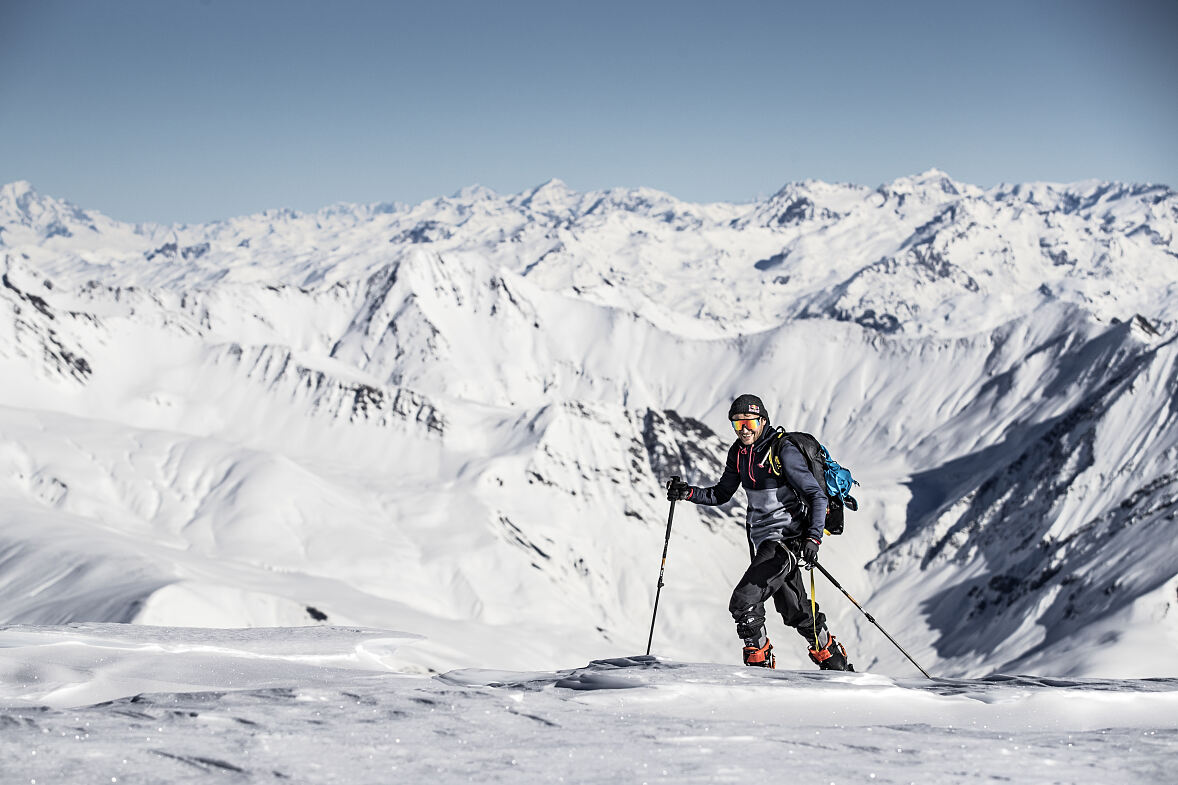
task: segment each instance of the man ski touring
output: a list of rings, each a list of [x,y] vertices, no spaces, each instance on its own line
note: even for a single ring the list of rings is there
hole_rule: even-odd
[[[811,602],[803,586],[799,563],[811,568],[816,561],[825,526],[828,501],[826,491],[811,472],[801,451],[769,426],[770,420],[760,397],[744,393],[732,402],[728,415],[738,438],[728,452],[724,473],[716,485],[706,488],[673,481],[668,487],[668,499],[712,506],[728,503],[738,487],[744,486],[748,501],[746,525],[753,560],[732,593],[729,609],[744,644],[743,658],[746,665],[773,668],[776,662],[765,628],[765,601],[771,598],[787,626],[795,628],[809,643],[809,657],[823,670],[852,670],[844,648],[827,629],[825,616],[818,610],[812,615]],[[774,444],[779,451],[776,456],[770,455]]]

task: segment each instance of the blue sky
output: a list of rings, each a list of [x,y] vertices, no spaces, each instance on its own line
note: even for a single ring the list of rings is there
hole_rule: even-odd
[[[937,166],[959,180],[986,186],[1005,181],[1107,179],[1178,183],[1178,2],[1061,0],[973,2],[509,2],[350,2],[346,0],[0,0],[0,182],[29,179],[39,190],[128,221],[199,222],[276,207],[314,209],[334,202],[421,201],[476,183],[510,194],[557,176],[576,189],[647,185],[693,201],[747,201],[804,178],[872,185]]]

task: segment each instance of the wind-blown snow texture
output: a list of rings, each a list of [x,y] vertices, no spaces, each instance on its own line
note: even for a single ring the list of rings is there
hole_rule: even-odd
[[[1111,678],[1178,676],[1178,345],[1178,194],[1166,187],[1096,183],[973,188],[934,170],[873,189],[806,181],[755,204],[689,204],[649,189],[574,193],[557,180],[512,197],[477,188],[418,205],[338,205],[309,215],[282,210],[197,226],[126,225],[11,183],[0,190],[0,623],[50,626],[82,621],[216,627],[333,624],[402,630],[429,640],[397,650],[394,665],[407,672],[477,667],[552,670],[643,651],[667,512],[660,485],[674,472],[700,484],[716,480],[728,438],[724,414],[732,395],[758,392],[777,423],[816,433],[861,482],[862,509],[822,549],[823,562],[926,668],[943,677],[974,678],[997,672]],[[728,590],[747,562],[739,503],[720,511],[678,506],[653,652],[679,661],[734,662],[739,650],[726,609]],[[860,670],[906,677],[913,669],[833,588],[820,583],[819,598]],[[782,668],[810,668],[801,639],[773,626]]]
[[[580,667],[539,673],[465,668],[434,676],[389,673],[386,664],[406,637],[372,630],[331,627],[238,630],[185,630],[106,624],[0,629],[0,768],[7,782],[197,783],[218,782],[377,783],[422,782],[741,783],[793,779],[809,782],[913,782],[1170,783],[1178,737],[1178,681],[991,677],[981,680],[892,678],[874,674],[776,671],[637,656],[594,661]]]

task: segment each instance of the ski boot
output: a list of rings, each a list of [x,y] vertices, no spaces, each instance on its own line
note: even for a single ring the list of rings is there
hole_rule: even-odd
[[[775,658],[773,654],[773,648],[770,642],[766,639],[763,645],[758,647],[755,643],[748,645],[747,642],[743,650],[743,659],[746,666],[775,669]]]
[[[817,649],[809,649],[808,653],[811,660],[823,670],[854,671],[853,665],[850,664],[844,647],[836,641],[835,637],[823,631],[823,636],[828,639],[826,644]]]

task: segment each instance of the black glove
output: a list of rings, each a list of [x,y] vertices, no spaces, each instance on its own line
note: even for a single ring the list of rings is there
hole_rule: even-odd
[[[800,554],[803,565],[808,569],[812,569],[816,564],[820,545],[820,541],[808,537],[802,544]]]
[[[685,482],[677,478],[673,478],[667,482],[667,499],[671,502],[685,500],[689,493],[690,486]]]

